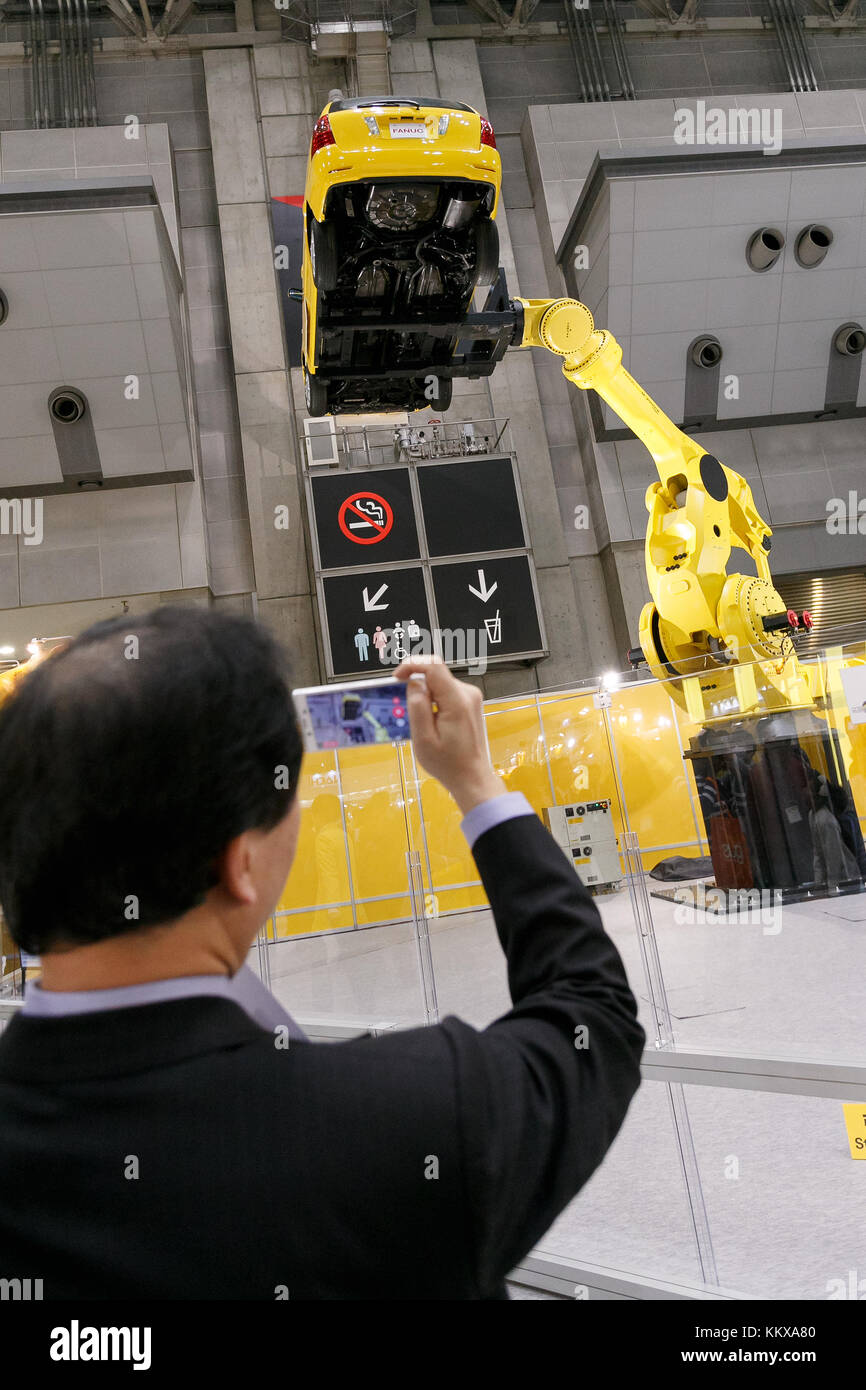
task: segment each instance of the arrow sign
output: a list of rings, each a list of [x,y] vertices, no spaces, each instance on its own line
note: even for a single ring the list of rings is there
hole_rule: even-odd
[[[379,601],[389,586],[384,582],[374,595],[370,598],[366,586],[363,591],[364,611],[385,610],[390,605],[387,603],[380,603]]]
[[[470,584],[468,586],[471,593],[478,597],[481,601],[486,603],[498,588],[498,582],[494,581],[491,587],[487,588],[485,578],[484,571],[479,568],[478,572],[479,588],[477,589]]]

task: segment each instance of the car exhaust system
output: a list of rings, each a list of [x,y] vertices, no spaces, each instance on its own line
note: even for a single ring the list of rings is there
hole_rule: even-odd
[[[451,197],[446,207],[442,220],[442,227],[450,231],[456,230],[471,221],[479,206],[480,198],[464,199],[457,197]]]

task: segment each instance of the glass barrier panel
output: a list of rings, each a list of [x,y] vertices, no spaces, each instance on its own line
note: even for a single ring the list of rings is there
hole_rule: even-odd
[[[864,647],[861,642],[819,653],[792,670],[767,670],[769,663],[660,683],[645,683],[627,693],[635,702],[624,719],[619,695],[611,705],[611,729],[629,822],[639,833],[658,947],[677,1046],[855,1061],[862,1032],[859,943],[866,917],[863,778]],[[645,744],[633,727],[661,717],[665,697],[674,723],[665,744]],[[664,860],[705,856],[690,869]],[[672,827],[666,842],[657,838],[662,823]],[[685,845],[690,823],[693,842]]]
[[[339,777],[336,756],[332,751],[304,754],[299,791],[301,817],[298,846],[293,868],[277,906],[277,936],[282,937],[352,927],[354,922]]]
[[[432,901],[431,916],[462,911],[487,904],[470,849],[460,827],[462,817],[458,807],[444,787],[415,763],[418,793],[418,837]]]
[[[414,922],[406,921],[352,931],[331,932],[311,937],[280,940],[268,947],[269,988],[300,1025],[329,1025],[334,1028],[405,1028],[426,1024],[423,984],[420,973]]]
[[[537,701],[532,695],[513,700],[491,702],[485,709],[487,733],[491,760],[496,772],[504,778],[508,792],[523,792],[539,816],[543,815],[543,808],[551,804],[552,792],[549,770]]]
[[[333,1030],[412,1026],[427,1022],[417,931],[409,885],[407,851],[423,841],[413,758],[409,746],[387,743],[305,756],[300,789],[302,816],[297,859],[267,934],[264,959],[254,951],[250,960],[283,1005],[302,1023],[306,1020]]]
[[[645,866],[649,869],[659,859],[672,854],[695,858],[705,852],[691,769],[684,761],[678,722],[667,689],[657,682],[648,682],[612,691],[609,717],[629,828],[638,834]]]
[[[599,1169],[538,1243],[537,1254],[594,1264],[649,1278],[694,1284],[702,1279],[674,1131],[672,1127],[666,1084],[647,1082],[637,1092],[621,1130]]]
[[[397,744],[376,744],[343,751],[338,755],[345,810],[347,840],[356,913],[359,927],[410,917],[406,856],[409,845],[405,790]]]
[[[563,805],[607,798],[612,801],[612,812],[618,830],[622,828],[622,817],[618,790],[611,763],[611,748],[603,711],[594,704],[593,692],[564,694],[540,694],[538,701],[554,804]]]

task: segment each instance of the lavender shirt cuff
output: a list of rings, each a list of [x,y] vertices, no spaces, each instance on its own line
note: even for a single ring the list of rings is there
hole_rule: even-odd
[[[468,842],[471,849],[482,834],[505,821],[522,816],[535,814],[532,807],[523,794],[517,792],[499,794],[475,806],[464,818],[461,823],[461,829]]]

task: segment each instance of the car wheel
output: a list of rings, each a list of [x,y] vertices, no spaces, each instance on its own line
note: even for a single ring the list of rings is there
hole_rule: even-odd
[[[307,372],[305,367],[304,372],[304,383],[305,401],[308,414],[314,417],[326,415],[328,411],[328,390],[327,383]]]
[[[491,285],[496,279],[499,267],[499,239],[496,224],[489,220],[482,220],[475,225],[475,285]]]
[[[338,273],[338,259],[335,228],[332,223],[320,223],[311,217],[310,230],[310,268],[313,281],[319,291],[327,292],[336,288]]]

